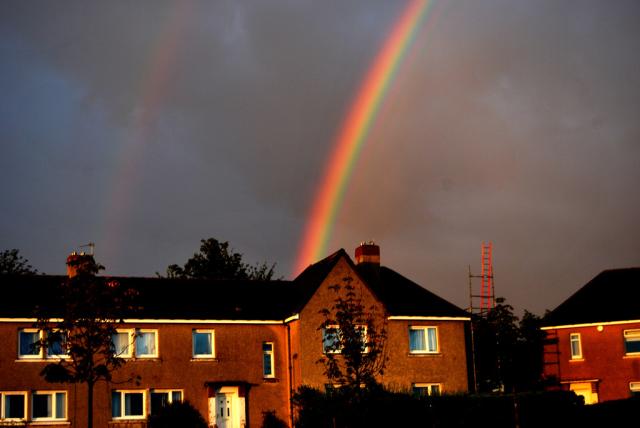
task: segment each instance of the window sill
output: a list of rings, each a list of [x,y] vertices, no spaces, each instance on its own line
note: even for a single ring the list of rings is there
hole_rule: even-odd
[[[218,362],[218,359],[215,357],[192,357],[190,361],[195,362]]]
[[[442,356],[442,353],[438,352],[410,352],[408,355],[408,356],[413,357],[430,357]]]
[[[586,360],[583,358],[573,358],[569,360],[570,363],[579,362],[583,362]]]
[[[147,426],[147,421],[143,417],[139,419],[115,419],[108,422],[108,428],[143,428]]]
[[[146,422],[146,416],[126,416],[128,417],[114,418],[109,422],[112,424],[120,424],[135,423]]]
[[[60,421],[50,420],[51,421],[46,421],[34,420],[29,423],[30,428],[31,427],[44,426],[58,426],[71,425],[71,422],[67,420]]]
[[[625,354],[623,355],[623,359],[629,359],[640,358],[640,353],[628,353],[630,354]]]

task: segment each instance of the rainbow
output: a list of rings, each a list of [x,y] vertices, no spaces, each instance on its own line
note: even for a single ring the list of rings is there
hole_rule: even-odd
[[[387,92],[403,60],[427,15],[432,1],[426,0],[411,0],[398,19],[373,62],[353,100],[343,123],[338,133],[322,179],[318,188],[307,223],[294,268],[294,276],[312,263],[325,255],[328,241],[352,171]]]
[[[118,262],[122,241],[128,233],[127,218],[131,207],[135,202],[134,190],[140,180],[139,169],[147,147],[152,138],[156,121],[170,91],[171,82],[177,61],[177,57],[184,34],[193,13],[191,2],[184,1],[174,4],[172,12],[163,26],[158,39],[151,48],[140,85],[140,92],[135,99],[135,108],[129,133],[117,158],[117,163],[108,196],[105,200],[105,205],[102,223],[102,244],[99,248],[101,261]]]

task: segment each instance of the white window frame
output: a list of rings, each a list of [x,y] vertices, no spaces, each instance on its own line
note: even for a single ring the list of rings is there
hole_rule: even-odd
[[[570,333],[569,338],[569,343],[570,347],[569,349],[571,360],[583,360],[583,353],[581,339],[581,333]],[[574,349],[573,344],[577,342],[578,348],[579,353],[574,353]]]
[[[623,334],[624,340],[625,351],[625,355],[632,356],[640,356],[640,352],[627,352],[626,347],[627,340],[628,341],[639,341],[640,343],[640,329],[634,329],[630,330],[624,330]]]
[[[17,347],[18,359],[23,360],[42,360],[44,357],[44,347],[39,345],[38,354],[33,355],[29,354],[21,354],[21,333],[38,333],[38,339],[42,344],[43,334],[42,330],[35,328],[18,328],[17,343]]]
[[[47,343],[45,357],[47,359],[66,359],[70,358],[69,354],[68,353],[66,349],[64,354],[50,354],[49,351],[48,341]],[[57,329],[55,329],[50,331],[53,333],[57,333],[59,330]],[[65,337],[63,341],[64,344],[69,339]]]
[[[262,354],[263,370],[262,370],[264,378],[275,378],[275,349],[274,342],[262,342]],[[265,372],[266,365],[265,367],[265,356],[269,355],[270,361],[270,375]],[[265,350],[264,347],[266,345],[271,345],[271,350],[269,351]]]
[[[410,354],[436,354],[440,353],[440,344],[438,326],[409,325],[409,350]],[[420,330],[424,331],[425,349],[411,350],[411,335],[410,331]],[[429,338],[428,331],[432,329],[435,333],[435,349],[429,349]]]
[[[31,418],[34,422],[47,421],[64,421],[68,420],[68,396],[67,391],[61,390],[54,390],[52,391],[36,391],[32,392],[30,402],[31,406]],[[33,403],[35,395],[50,395],[52,402],[52,412],[53,416],[49,417],[35,417],[33,413],[34,411],[34,403]],[[64,394],[64,417],[59,417],[56,413],[57,408],[56,403],[56,394]]]
[[[116,329],[116,334],[127,334],[129,339],[128,340],[129,343],[126,349],[126,352],[120,354],[116,353],[115,356],[119,358],[132,358],[134,354],[135,340],[135,330],[131,328],[125,329]],[[115,347],[115,345],[113,350],[118,351]]]
[[[180,389],[151,389],[149,392],[149,415],[154,411],[152,401],[152,394],[168,394],[168,403],[174,403],[173,397],[173,393],[179,392],[181,395],[180,402],[184,402],[184,390]]]
[[[629,383],[629,389],[632,395],[633,394],[640,394],[640,381],[633,381]]]
[[[215,331],[212,329],[192,329],[192,359],[211,359],[215,358]],[[211,354],[196,354],[195,343],[195,334],[211,334]]]
[[[148,413],[147,396],[147,390],[142,389],[136,390],[128,390],[113,390],[111,396],[112,397],[111,410],[112,420],[137,420],[146,419]],[[124,415],[125,409],[125,394],[142,394],[142,415]],[[113,416],[113,393],[120,393],[120,410],[121,412],[120,416]]]
[[[134,346],[134,353],[136,358],[144,359],[149,358],[158,358],[159,354],[159,336],[158,329],[135,329]],[[138,349],[137,339],[141,336],[142,333],[154,333],[154,340],[155,354],[139,354]]]
[[[27,410],[28,404],[27,406],[28,393],[25,391],[2,391],[0,394],[0,421],[23,421],[27,420]],[[24,398],[23,403],[23,418],[10,418],[6,417],[5,398],[8,395],[22,395]]]
[[[428,396],[442,395],[443,392],[443,388],[442,383],[435,383],[431,382],[433,383],[413,383],[412,385],[412,389],[419,388],[421,388],[426,389],[427,393],[427,397]],[[438,388],[437,394],[433,392],[434,387]]]

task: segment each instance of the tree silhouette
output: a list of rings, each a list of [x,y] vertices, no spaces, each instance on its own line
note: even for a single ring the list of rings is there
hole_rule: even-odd
[[[43,332],[39,346],[47,352],[49,357],[58,356],[58,360],[46,365],[40,373],[46,381],[54,383],[85,383],[88,389],[87,398],[87,428],[93,428],[93,397],[94,385],[101,380],[108,381],[112,380],[112,373],[124,364],[125,360],[119,357],[112,341],[117,327],[123,323],[124,316],[135,311],[134,301],[137,293],[116,281],[97,276],[98,272],[105,268],[95,262],[92,256],[84,255],[71,255],[67,262],[72,272],[68,279],[60,284],[57,293],[59,300],[37,308],[38,320],[35,326]]]
[[[520,320],[513,312],[513,307],[505,302],[505,298],[497,298],[495,307],[488,312],[485,317],[476,317],[473,322],[477,377],[479,386],[479,392],[504,391],[508,392],[532,390],[539,387],[542,373],[543,349],[543,333],[539,330],[541,318],[525,310],[524,316]]]
[[[28,260],[20,255],[18,249],[11,249],[0,252],[0,274],[29,275],[37,274],[37,270],[32,267],[28,262]]]
[[[343,285],[336,284],[330,287],[336,295],[333,305],[320,311],[324,319],[318,329],[323,332],[324,344],[324,355],[316,362],[325,366],[324,372],[330,383],[352,390],[358,391],[363,387],[369,387],[377,384],[376,376],[383,374],[387,359],[385,351],[386,331],[386,318],[378,306],[365,307],[361,296],[357,294],[352,284],[352,278],[348,277],[343,280]]]
[[[166,271],[167,277],[172,278],[211,279],[271,280],[275,271],[275,264],[270,266],[265,263],[257,264],[254,266],[244,263],[242,259],[242,254],[235,252],[230,246],[228,242],[221,242],[214,238],[205,239],[201,240],[200,252],[193,255],[182,267],[176,264],[169,265]]]

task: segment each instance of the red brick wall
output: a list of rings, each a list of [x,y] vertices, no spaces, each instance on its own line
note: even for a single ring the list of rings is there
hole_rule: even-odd
[[[468,388],[465,338],[463,321],[395,321],[391,320],[388,326],[387,348],[389,352],[389,359],[383,380],[384,383],[399,389],[410,389],[413,383],[440,383],[444,393],[461,392],[467,392]],[[435,354],[410,354],[409,349],[409,326],[437,326],[439,352]]]
[[[208,419],[208,392],[204,382],[238,381],[250,384],[247,400],[247,415],[250,426],[260,426],[263,411],[274,410],[281,419],[289,421],[289,401],[286,327],[282,325],[198,324],[139,324],[125,327],[157,328],[159,332],[159,358],[147,360],[129,360],[115,375],[112,383],[101,382],[95,387],[94,427],[106,427],[111,419],[111,391],[115,389],[183,389],[184,399],[188,400]],[[62,390],[68,390],[68,415],[74,426],[86,425],[86,386],[49,384],[38,375],[48,361],[23,361],[17,359],[17,328],[31,327],[31,323],[0,323],[0,339],[6,346],[0,354],[0,391]],[[194,328],[215,330],[215,360],[199,361],[192,359],[192,332]],[[275,355],[275,380],[264,380],[262,372],[262,345],[264,341],[273,342]],[[125,381],[135,375],[141,376],[140,385]]]
[[[384,376],[379,379],[386,385],[399,389],[410,389],[413,383],[442,383],[444,392],[466,392],[468,388],[464,323],[460,321],[424,321],[414,322],[390,320],[387,325],[388,330],[386,347],[389,358]],[[317,330],[325,318],[318,312],[322,309],[331,307],[335,299],[335,293],[328,287],[334,284],[343,284],[343,278],[348,277],[354,278],[352,283],[365,302],[365,308],[375,303],[382,308],[370,290],[359,280],[357,275],[345,260],[340,260],[300,314],[300,354],[302,360],[298,362],[302,373],[301,383],[321,388],[328,382],[323,372],[323,365],[315,363],[322,355],[322,332]],[[414,325],[437,326],[440,352],[433,355],[409,355],[409,324]]]
[[[602,331],[598,331],[597,326],[593,326],[556,329],[560,354],[559,366],[552,364],[545,364],[545,375],[556,375],[559,367],[560,380],[566,382],[573,381],[599,379],[597,389],[599,401],[604,401],[630,397],[629,382],[634,381],[640,381],[640,356],[625,356],[623,331],[630,329],[640,329],[640,323],[629,324],[603,325]],[[579,360],[571,360],[570,333],[580,333],[583,359]],[[551,352],[555,350],[553,344],[546,344],[545,349],[545,360],[550,363],[553,358]],[[546,331],[547,337],[551,337],[555,331]],[[567,384],[564,389],[569,389]]]
[[[300,344],[299,363],[301,374],[300,383],[318,388],[324,389],[325,384],[329,383],[324,374],[324,365],[315,363],[323,356],[322,333],[318,328],[325,319],[320,313],[321,309],[330,308],[334,303],[337,294],[328,287],[337,284],[344,287],[344,278],[349,277],[353,279],[351,283],[358,295],[362,297],[365,307],[369,307],[373,304],[379,304],[370,291],[359,278],[345,259],[340,259],[333,270],[322,283],[301,312],[299,324]]]

